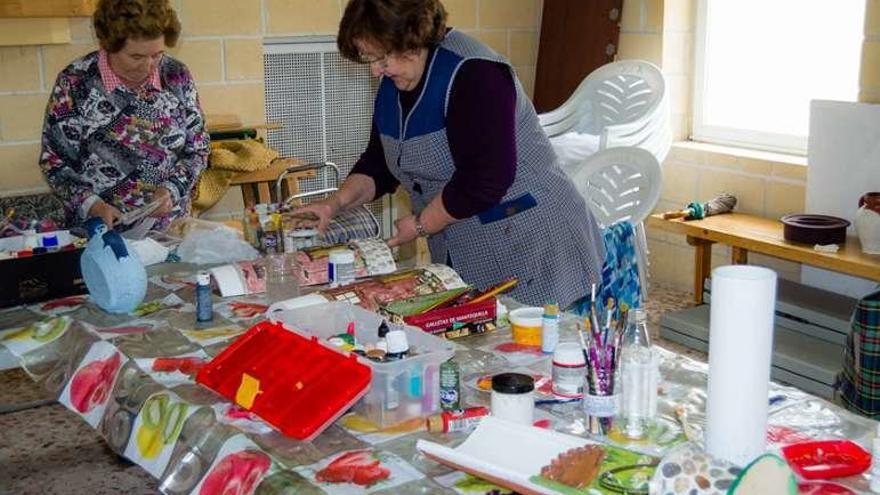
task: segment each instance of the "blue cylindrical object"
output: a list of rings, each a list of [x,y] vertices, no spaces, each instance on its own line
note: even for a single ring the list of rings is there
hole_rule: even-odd
[[[117,231],[109,230],[101,218],[93,217],[86,221],[85,225],[89,235],[89,241],[80,258],[81,271],[92,301],[105,311],[115,314],[123,314],[133,312],[144,299],[147,289],[147,274],[142,262],[134,251],[130,249],[125,239]]]
[[[210,275],[206,272],[202,271],[197,274],[196,299],[196,305],[197,321],[202,322],[207,322],[213,320],[213,306],[210,282]]]

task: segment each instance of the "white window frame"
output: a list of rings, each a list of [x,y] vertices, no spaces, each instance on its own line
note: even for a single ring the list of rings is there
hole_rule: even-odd
[[[697,26],[695,42],[693,99],[692,103],[693,113],[692,133],[691,138],[696,141],[725,145],[805,156],[807,152],[807,136],[800,136],[766,132],[745,129],[708,125],[704,123],[703,104],[706,93],[706,69],[708,62],[706,52],[708,41],[707,23],[710,6],[710,0],[698,0],[697,7]]]

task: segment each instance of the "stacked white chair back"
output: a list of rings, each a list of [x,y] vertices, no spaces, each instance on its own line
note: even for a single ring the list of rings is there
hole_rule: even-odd
[[[586,160],[584,165],[574,172],[571,178],[601,227],[605,228],[617,222],[626,221],[636,225],[645,220],[656,204],[660,196],[662,182],[660,165],[651,153],[641,148],[620,147],[599,151]]]
[[[648,151],[640,148],[628,147],[618,147],[600,151],[588,158],[582,167],[575,171],[571,177],[580,194],[585,198],[587,205],[603,229],[618,222],[630,222],[635,228],[635,242],[638,261],[640,284],[644,298],[647,294],[648,282],[648,257],[647,242],[643,222],[652,211],[660,196],[662,185],[662,173],[659,161]]]
[[[635,227],[640,276],[643,296],[647,293],[648,248],[643,222],[654,208],[659,198],[662,186],[661,165],[671,146],[670,113],[665,79],[659,68],[649,62],[638,60],[626,60],[607,64],[590,73],[575,90],[571,97],[557,109],[539,115],[540,124],[550,138],[573,132],[598,136],[599,140],[598,152],[586,158],[577,166],[565,168],[603,229],[619,221],[629,221]]]
[[[671,143],[671,131],[669,123],[669,106],[665,79],[659,68],[649,62],[638,60],[626,60],[607,64],[590,73],[576,89],[570,98],[557,109],[539,115],[540,123],[549,137],[554,137],[571,131],[596,135],[600,138],[599,149],[627,146],[639,147],[650,151],[661,164],[668,153]]]

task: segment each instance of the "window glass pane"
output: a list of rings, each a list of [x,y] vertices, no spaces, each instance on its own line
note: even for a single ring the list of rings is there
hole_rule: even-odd
[[[806,137],[808,132],[809,100],[826,99],[853,101],[857,98],[860,57],[863,32],[865,0],[708,0],[704,65],[703,125]]]

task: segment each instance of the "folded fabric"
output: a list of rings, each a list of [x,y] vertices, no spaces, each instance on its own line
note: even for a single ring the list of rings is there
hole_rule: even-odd
[[[193,203],[193,209],[197,212],[205,211],[214,205],[225,193],[232,179],[237,173],[250,172],[267,168],[280,155],[277,151],[268,147],[260,141],[251,139],[241,140],[224,140],[211,142],[211,151],[208,169],[203,172],[199,178]]]
[[[321,244],[326,245],[346,243],[356,239],[364,239],[378,236],[380,232],[380,227],[376,218],[367,208],[363,206],[342,211],[333,218],[324,234],[320,240]]]
[[[837,394],[843,405],[849,410],[870,418],[880,418],[880,344],[880,291],[875,291],[865,296],[857,302],[851,320],[851,331],[847,336],[842,370],[838,377]]]
[[[603,266],[601,290],[599,294],[599,301],[605,302],[612,297],[617,303],[618,307],[625,305],[631,308],[639,307],[641,302],[641,291],[638,268],[638,258],[635,248],[635,230],[630,222],[619,222],[606,228],[603,234],[603,238],[606,251],[606,258]]]

